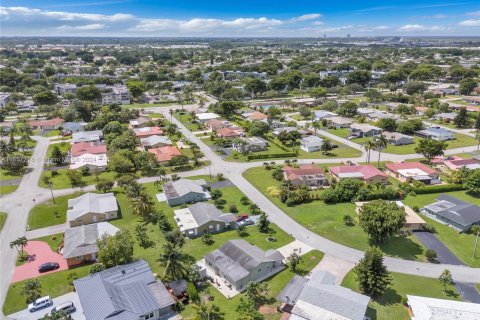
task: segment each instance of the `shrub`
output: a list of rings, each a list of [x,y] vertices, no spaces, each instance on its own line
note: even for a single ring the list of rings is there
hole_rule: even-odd
[[[437,258],[437,254],[435,250],[431,249],[429,249],[425,252],[425,256],[428,261],[433,263],[434,262],[435,262]]]
[[[423,228],[424,230],[424,231],[432,233],[436,233],[436,229],[434,225],[428,223],[426,224],[425,224]]]
[[[350,226],[354,225],[354,221],[352,217],[349,215],[344,215],[343,220],[344,224],[348,226]]]
[[[465,189],[463,185],[459,184],[448,184],[444,185],[428,186],[418,188],[414,188],[413,191],[417,194],[422,194],[441,193],[457,191],[460,191]]]
[[[233,204],[229,206],[229,211],[232,213],[238,213],[238,209],[236,205],[234,204]]]

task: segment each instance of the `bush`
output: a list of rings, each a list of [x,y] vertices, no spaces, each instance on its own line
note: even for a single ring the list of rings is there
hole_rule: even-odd
[[[344,214],[343,221],[346,226],[350,226],[354,225],[354,221],[352,217],[349,215],[345,215]]]
[[[295,157],[298,155],[295,153],[291,153],[291,152],[289,153],[271,154],[261,154],[247,155],[247,160],[268,159],[271,158],[282,158],[291,157]]]
[[[443,193],[457,191],[465,190],[464,186],[460,184],[447,184],[445,185],[427,186],[418,188],[414,188],[413,191],[417,194],[424,194],[439,193]]]
[[[428,223],[423,226],[424,231],[431,233],[436,233],[436,229],[434,225]]]
[[[429,249],[425,252],[425,256],[428,261],[433,263],[434,262],[435,262],[437,258],[437,254],[435,250],[431,249]]]
[[[229,211],[232,213],[238,213],[238,209],[236,205],[234,204],[233,204],[229,206]]]

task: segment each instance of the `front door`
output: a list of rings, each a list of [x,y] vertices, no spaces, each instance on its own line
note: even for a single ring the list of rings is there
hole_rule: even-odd
[[[97,217],[95,214],[93,217],[93,222],[96,223],[97,221]]]

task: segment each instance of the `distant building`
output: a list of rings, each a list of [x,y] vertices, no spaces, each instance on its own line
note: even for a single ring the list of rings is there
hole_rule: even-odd
[[[252,122],[258,121],[262,121],[268,119],[268,116],[265,114],[261,112],[257,111],[253,111],[251,112],[247,112],[243,114],[242,115],[243,118]]]
[[[105,143],[103,142],[95,141],[97,142],[82,142],[76,143],[72,145],[70,153],[72,157],[76,157],[80,156],[84,154],[106,154],[107,152],[107,148]]]
[[[409,183],[413,181],[418,181],[427,184],[436,184],[441,183],[438,175],[435,170],[424,164],[419,162],[402,162],[398,163],[387,163],[385,166],[386,172],[390,174],[402,182]]]
[[[72,134],[72,142],[74,143],[87,142],[98,142],[102,140],[103,138],[103,132],[100,130],[94,130],[90,131],[86,131],[76,132]]]
[[[151,148],[157,148],[165,146],[170,146],[174,143],[166,136],[153,135],[145,138],[141,138],[140,141],[142,147],[146,150],[150,149]]]
[[[164,184],[164,191],[167,202],[170,206],[180,205],[188,203],[194,203],[207,200],[211,198],[209,193],[206,187],[208,187],[204,179],[195,180],[181,179],[176,181],[170,181]]]
[[[154,154],[156,158],[157,161],[161,164],[165,164],[172,160],[174,158],[182,155],[181,151],[175,146],[172,146],[166,145],[161,147],[155,148],[150,148],[149,147],[148,152]]]
[[[102,105],[107,105],[113,103],[121,104],[122,105],[126,105],[131,103],[131,96],[126,85],[117,84],[115,85],[97,85],[95,86],[101,90],[101,101]]]
[[[348,165],[344,166],[330,167],[329,170],[333,177],[337,180],[348,178],[360,179],[361,180],[368,184],[375,183],[380,183],[384,184],[388,183],[388,176],[384,173],[372,165],[353,165],[349,166]]]
[[[75,94],[77,87],[77,85],[73,84],[65,83],[63,84],[55,84],[55,85],[54,89],[56,94],[61,95],[65,95],[63,94],[68,93]]]
[[[315,152],[320,151],[322,145],[324,141],[325,140],[317,136],[311,135],[312,136],[307,136],[301,139],[300,145],[300,149],[304,150],[306,152]]]
[[[89,169],[89,172],[96,173],[105,171],[107,167],[108,163],[108,159],[107,154],[103,153],[104,154],[98,154],[84,153],[80,155],[71,158],[71,163],[69,167],[72,170],[82,169],[86,167]]]
[[[164,134],[163,130],[159,127],[158,126],[154,126],[152,127],[148,127],[134,128],[133,130],[136,137],[140,139],[142,138],[146,138],[151,136],[158,135],[160,136]]]
[[[357,133],[359,137],[366,137],[378,135],[382,132],[382,129],[368,124],[364,124],[352,123],[349,127],[350,131],[353,133]]]
[[[456,139],[454,133],[446,129],[439,127],[430,127],[423,130],[417,131],[414,133],[418,136],[424,138],[431,139],[439,141],[444,141]]]
[[[11,95],[7,93],[0,93],[0,109],[3,109],[8,103],[10,101]]]

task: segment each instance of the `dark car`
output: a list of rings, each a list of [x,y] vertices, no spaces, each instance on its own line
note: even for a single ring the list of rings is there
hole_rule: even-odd
[[[38,271],[41,273],[50,271],[58,269],[60,267],[58,263],[52,262],[48,262],[50,263],[46,263],[39,266]]]

